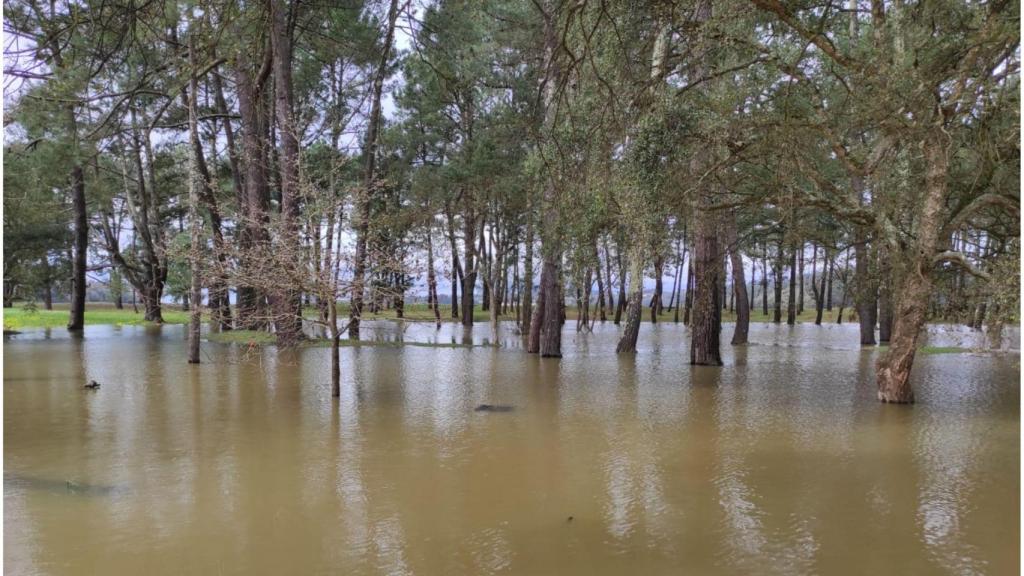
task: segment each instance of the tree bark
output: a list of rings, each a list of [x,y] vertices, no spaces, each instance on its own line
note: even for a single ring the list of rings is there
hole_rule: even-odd
[[[805,245],[802,241],[799,246],[798,259],[798,277],[797,300],[797,315],[801,314],[804,310],[804,285],[805,263]]]
[[[655,285],[654,292],[650,306],[651,312],[651,318],[652,324],[657,322],[658,316],[661,312],[662,308],[663,282],[662,278],[664,270],[664,259],[659,250],[654,260]]]
[[[869,245],[868,233],[863,226],[858,226],[855,238],[855,275],[854,279],[855,287],[854,296],[860,331],[860,345],[876,345],[874,329],[877,318],[878,292],[877,283],[873,276],[870,258],[871,249]]]
[[[636,353],[636,345],[641,320],[643,303],[642,299],[643,285],[643,273],[644,263],[642,247],[634,246],[631,251],[630,257],[629,286],[628,298],[625,312],[626,320],[624,328],[616,349],[616,353]]]
[[[299,193],[299,143],[293,108],[292,62],[293,58],[292,22],[296,5],[291,5],[285,0],[273,0],[271,5],[274,90],[274,105],[280,143],[278,166],[281,184],[281,215],[282,221],[280,242],[285,254],[295,255],[287,260],[301,267],[301,249],[298,235]],[[278,345],[286,347],[293,346],[302,339],[302,313],[301,292],[299,287],[286,285],[271,291]]]
[[[428,252],[427,256],[428,276],[428,306],[432,308],[435,320],[436,328],[441,328],[441,322],[439,304],[437,294],[437,281],[435,272],[433,247],[432,240],[432,226],[428,226],[426,239]]]
[[[534,311],[533,310],[534,256],[534,216],[532,204],[532,193],[527,192],[527,206],[525,238],[524,243],[524,268],[521,313],[521,332],[525,335],[529,336],[531,329]]]
[[[893,403],[913,403],[914,395],[910,382],[910,376],[919,337],[925,323],[928,302],[932,286],[933,259],[937,249],[942,222],[941,216],[947,196],[949,155],[947,136],[941,128],[933,128],[922,144],[925,163],[925,195],[918,222],[916,240],[907,251],[909,266],[895,287],[895,312],[889,350],[880,357],[876,369],[879,401]]]
[[[773,322],[777,324],[781,323],[782,284],[784,275],[784,267],[783,260],[784,254],[783,235],[780,233],[777,253],[773,268],[774,270],[774,311]]]
[[[543,227],[541,236],[543,265],[541,279],[541,290],[544,294],[545,305],[540,336],[540,353],[542,357],[561,357],[561,326],[563,322],[563,309],[564,301],[561,283],[561,261],[562,257],[560,199],[558,174],[549,173],[544,176],[543,213]],[[555,101],[558,91],[563,82],[563,68],[561,64],[561,39],[558,32],[559,10],[561,5],[553,0],[546,0],[543,7],[544,35],[544,59],[543,68],[546,72],[547,80],[544,85],[542,106],[543,116],[543,135],[550,136],[554,131],[556,110]]]
[[[767,256],[768,252],[768,245],[767,240],[763,243],[762,264],[762,302],[763,314],[767,320],[769,314],[768,299],[768,289],[769,281]]]
[[[371,198],[374,194],[376,171],[376,158],[381,112],[381,98],[393,41],[399,0],[391,0],[389,8],[387,28],[384,39],[384,48],[380,56],[374,76],[372,88],[371,113],[363,150],[364,156],[363,180],[356,209],[356,242],[353,272],[349,329],[349,337],[354,340],[359,340],[360,317],[362,312],[364,296]]]
[[[720,353],[721,308],[722,261],[717,234],[717,219],[714,212],[701,210],[695,216],[695,238],[692,261],[694,268],[694,290],[691,332],[691,354],[690,365],[722,365]]]
[[[602,323],[607,320],[605,301],[604,281],[602,277],[601,260],[596,240],[595,239],[593,246],[594,271],[596,278],[598,294],[597,305],[599,318]]]
[[[893,317],[893,301],[891,283],[891,267],[888,262],[888,256],[884,250],[879,250],[879,273],[878,324],[878,337],[879,343],[886,343],[890,341],[891,337]]]
[[[468,205],[463,218],[464,270],[463,268],[462,303],[461,319],[464,327],[471,328],[474,320],[474,306],[477,271],[479,264],[476,260],[476,222],[472,208]]]
[[[832,301],[833,291],[833,282],[835,261],[835,257],[828,260],[827,281],[827,285],[825,293],[825,306],[827,311],[832,311],[833,305]]]
[[[199,195],[200,181],[198,154],[201,149],[198,131],[196,104],[198,90],[195,69],[194,37],[190,32],[188,53],[190,69],[189,74],[188,115],[189,133],[192,146],[189,158],[189,195],[190,249],[189,259],[191,271],[190,294],[191,303],[188,336],[189,349],[188,364],[198,364],[200,360],[200,331],[202,300],[201,289],[201,231],[203,224],[199,214]]]
[[[269,202],[269,188],[267,178],[267,157],[265,144],[266,124],[265,105],[266,93],[263,75],[253,78],[249,56],[243,48],[237,53],[234,65],[234,71],[242,138],[240,159],[244,167],[245,176],[242,180],[245,186],[243,202],[239,208],[242,220],[238,240],[242,255],[240,259],[243,280],[238,283],[236,307],[238,329],[252,330],[261,328],[264,324],[260,314],[264,297],[261,289],[248,278],[262,276],[259,259],[261,248],[266,248],[266,213]]]
[[[619,292],[615,311],[614,324],[619,325],[626,306],[627,294],[626,286],[627,278],[627,274],[622,259],[622,245],[620,241],[617,245],[616,258],[619,271]]]
[[[743,266],[742,255],[739,248],[735,220],[735,216],[731,215],[727,222],[725,230],[732,270],[736,312],[736,323],[731,343],[733,345],[740,345],[747,344],[748,340],[750,310],[748,296],[746,292],[745,270]]]
[[[790,268],[789,289],[787,301],[787,325],[795,325],[797,312],[796,293],[797,285],[796,280],[798,271],[797,266],[798,259],[795,246],[790,256]]]
[[[84,317],[86,293],[86,279],[88,236],[88,218],[85,193],[84,175],[81,165],[76,162],[71,171],[71,188],[74,219],[74,257],[73,261],[70,314],[67,329],[75,332],[84,330]]]

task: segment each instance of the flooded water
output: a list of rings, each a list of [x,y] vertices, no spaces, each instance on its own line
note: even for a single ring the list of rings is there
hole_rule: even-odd
[[[476,347],[344,347],[341,401],[330,398],[328,350],[319,347],[287,352],[203,343],[204,364],[187,366],[183,327],[87,327],[84,338],[70,339],[63,330],[29,332],[4,340],[4,561],[6,574],[178,575],[183,574],[1013,574],[1019,573],[1020,354],[939,354],[919,356],[914,372],[917,406],[881,405],[874,400],[873,365],[877,352],[858,348],[856,326],[751,326],[751,346],[737,349],[724,345],[726,367],[690,368],[685,328],[675,324],[643,325],[636,357],[615,356],[616,328],[609,323],[586,335],[566,326],[564,359],[545,360],[523,353],[515,336],[478,325],[469,337],[458,327],[378,325],[364,329],[370,339],[480,345]],[[929,344],[972,347],[979,335],[966,331],[933,329]],[[99,391],[81,389],[91,378],[101,383]],[[476,411],[482,403],[512,409]],[[1016,329],[1009,346],[1020,348]]]

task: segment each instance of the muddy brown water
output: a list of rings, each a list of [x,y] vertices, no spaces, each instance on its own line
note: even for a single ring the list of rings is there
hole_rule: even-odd
[[[724,347],[726,367],[689,368],[685,328],[673,324],[643,325],[635,358],[614,355],[617,331],[610,323],[584,335],[567,325],[561,361],[528,357],[508,329],[496,335],[483,323],[466,336],[460,326],[369,324],[363,335],[379,342],[476,343],[481,347],[343,347],[342,398],[331,399],[327,349],[311,348],[292,352],[203,343],[204,364],[188,366],[183,327],[87,327],[83,338],[69,338],[64,330],[37,330],[4,339],[4,561],[6,574],[582,574],[1013,574],[1019,571],[1020,353],[920,355],[913,376],[919,403],[912,407],[880,405],[874,401],[873,365],[877,352],[858,348],[856,326],[752,326],[750,347]],[[928,344],[972,347],[981,336],[961,329],[931,328]],[[476,411],[481,404],[514,407],[508,412]],[[103,384],[99,391],[80,389],[91,378]],[[1010,348],[1020,348],[1016,329],[1007,335]]]

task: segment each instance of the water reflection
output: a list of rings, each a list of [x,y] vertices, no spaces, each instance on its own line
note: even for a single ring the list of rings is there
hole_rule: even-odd
[[[40,330],[6,339],[4,397],[5,473],[40,479],[36,482],[5,482],[4,561],[15,574],[278,573],[421,574],[454,573],[676,573],[681,568],[700,574],[1016,573],[1018,567],[1019,355],[923,355],[914,370],[920,403],[912,408],[877,405],[872,385],[875,352],[858,347],[855,326],[752,327],[749,348],[724,347],[726,367],[688,367],[685,328],[668,323],[642,329],[638,355],[614,355],[618,329],[609,323],[579,335],[568,325],[561,361],[525,355],[513,327],[478,325],[470,332],[457,325],[367,323],[364,336],[372,341],[486,345],[478,348],[343,347],[341,399],[330,399],[328,349],[284,351],[204,344],[204,364],[186,365],[183,327],[88,327],[81,339]],[[969,345],[972,333],[938,328],[930,334],[930,345]],[[39,488],[63,484],[128,487],[91,496]],[[511,413],[474,412],[478,404],[511,405]],[[80,389],[91,378],[103,383],[96,393]]]

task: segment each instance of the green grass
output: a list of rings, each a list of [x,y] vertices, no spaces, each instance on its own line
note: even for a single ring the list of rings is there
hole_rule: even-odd
[[[66,327],[69,317],[68,304],[55,304],[53,310],[44,310],[40,304],[35,311],[27,310],[21,305],[3,309],[3,322],[4,330],[19,330],[25,328],[58,327]],[[96,303],[90,302],[86,304],[85,321],[86,325],[140,325],[153,324],[144,320],[142,311],[135,313],[129,306],[119,310],[108,303]],[[190,313],[165,305],[162,314],[165,324],[186,324]]]
[[[250,346],[276,345],[276,336],[272,333],[260,331],[234,330],[225,332],[212,333],[208,335],[207,340],[211,342],[229,344],[240,344]],[[394,341],[369,341],[365,340],[353,341],[343,337],[340,341],[340,346],[347,347],[380,347],[399,348],[404,346],[438,348],[462,348],[487,347],[484,345],[449,343],[406,342]],[[325,347],[330,346],[330,339],[308,339],[303,341],[301,345],[307,347]]]

